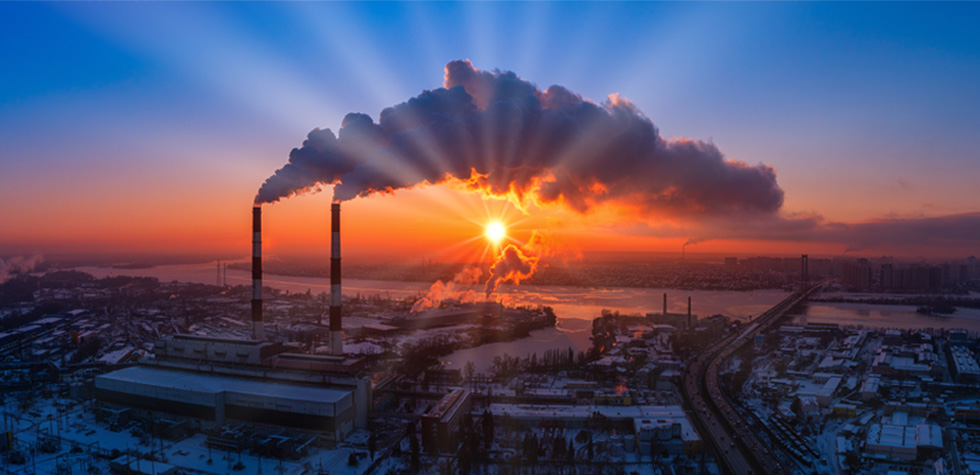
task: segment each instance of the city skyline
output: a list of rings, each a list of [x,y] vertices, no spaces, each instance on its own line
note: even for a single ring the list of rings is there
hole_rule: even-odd
[[[122,252],[247,254],[250,201],[261,183],[283,165],[314,127],[338,132],[347,113],[364,113],[380,123],[380,110],[444,85],[447,63],[465,60],[478,71],[510,71],[542,91],[557,84],[608,111],[627,103],[652,124],[666,143],[698,142],[751,169],[773,169],[772,188],[781,194],[764,204],[764,213],[703,213],[706,203],[681,211],[600,203],[585,210],[560,203],[523,204],[442,185],[358,198],[345,204],[345,245],[349,256],[383,254],[465,261],[485,252],[483,227],[500,218],[521,244],[537,230],[571,251],[628,251],[835,255],[965,257],[980,245],[980,218],[976,126],[980,124],[980,94],[972,85],[980,75],[980,42],[969,32],[977,5],[815,4],[764,5],[672,4],[279,4],[237,5],[191,4],[4,4],[6,50],[1,58],[14,74],[5,75],[0,100],[0,149],[4,155],[0,247],[15,252]],[[304,194],[266,206],[265,244],[268,255],[327,251],[330,189]]]

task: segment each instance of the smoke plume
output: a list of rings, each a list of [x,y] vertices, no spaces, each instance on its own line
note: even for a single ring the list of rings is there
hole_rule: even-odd
[[[478,301],[478,296],[471,286],[478,283],[482,275],[482,270],[476,267],[465,267],[450,281],[446,283],[438,279],[429,289],[426,294],[413,305],[411,312],[415,313],[430,308],[438,307],[443,301],[452,300],[462,303]]]
[[[490,275],[485,285],[485,293],[487,300],[502,282],[510,282],[516,285],[532,276],[536,270],[542,257],[550,256],[553,252],[553,248],[543,235],[535,231],[527,243],[520,248],[512,244],[508,244],[502,251],[490,269]]]
[[[336,136],[331,130],[313,129],[302,146],[291,151],[288,162],[263,183],[255,199],[256,204],[269,203],[322,185],[333,186],[334,200],[339,201],[423,185],[454,181],[487,195],[510,198],[518,203],[559,204],[581,213],[606,203],[624,205],[644,216],[718,216],[735,214],[772,215],[782,206],[783,198],[773,167],[726,159],[720,150],[710,142],[680,138],[669,140],[660,136],[657,127],[628,100],[614,93],[600,106],[561,86],[553,85],[544,90],[508,71],[478,71],[467,59],[447,63],[443,88],[424,91],[418,96],[382,111],[378,123],[365,114],[347,114]],[[509,257],[517,259],[519,250],[515,246]]]
[[[29,273],[38,265],[43,261],[43,256],[39,254],[34,254],[29,256],[14,256],[7,259],[0,259],[0,283],[6,282],[12,275],[17,274]]]

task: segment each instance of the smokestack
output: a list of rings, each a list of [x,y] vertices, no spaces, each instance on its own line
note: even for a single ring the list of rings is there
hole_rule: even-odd
[[[252,305],[252,337],[256,340],[265,340],[263,321],[262,290],[262,269],[261,246],[261,207],[256,205],[253,209],[253,241],[252,274],[253,287],[251,307]]]
[[[332,203],[331,208],[331,302],[329,310],[329,330],[330,350],[333,355],[343,355],[342,312],[341,260],[340,247],[340,203]]]
[[[688,300],[688,308],[687,312],[688,322],[688,329],[692,329],[692,324],[691,320],[692,316],[692,311],[691,298],[689,295]]]
[[[667,293],[664,293],[663,298],[663,315],[666,315],[667,313]]]

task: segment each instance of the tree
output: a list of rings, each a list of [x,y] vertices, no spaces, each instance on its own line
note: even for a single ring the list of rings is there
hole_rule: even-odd
[[[475,364],[471,361],[467,361],[464,366],[463,371],[464,377],[467,382],[471,381],[474,376],[475,370]]]
[[[493,414],[489,410],[485,410],[482,417],[484,445],[487,450],[491,448],[493,441],[495,428]]]
[[[417,437],[414,432],[409,436],[410,440],[411,462],[410,470],[414,473],[418,472],[420,468],[420,445]]]
[[[852,473],[856,473],[857,465],[861,462],[861,458],[856,451],[852,450],[847,452],[845,456],[845,462]]]
[[[371,431],[368,441],[368,447],[370,458],[373,462],[375,455],[377,448],[377,441],[375,432]]]
[[[564,439],[561,435],[554,438],[552,446],[552,458],[557,460],[563,458],[565,447]]]

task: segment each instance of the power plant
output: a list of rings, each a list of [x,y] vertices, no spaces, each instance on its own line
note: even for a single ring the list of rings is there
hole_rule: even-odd
[[[658,324],[664,324],[673,326],[680,329],[692,329],[697,326],[698,316],[692,313],[692,300],[690,295],[687,300],[687,313],[672,313],[668,312],[667,294],[663,293],[663,308],[661,313],[648,313],[647,318],[651,323]]]
[[[232,421],[263,423],[317,431],[329,439],[340,441],[353,430],[366,428],[372,398],[371,378],[363,373],[367,358],[345,356],[343,344],[341,272],[340,261],[340,206],[335,202],[331,208],[331,295],[329,311],[328,355],[288,352],[282,341],[267,341],[264,327],[262,285],[262,215],[260,205],[252,208],[252,246],[251,339],[236,339],[180,334],[154,342],[154,358],[147,358],[138,366],[113,371],[96,377],[95,394],[104,410],[116,417],[120,414],[155,416],[160,413],[184,417],[200,428],[214,427]]]

